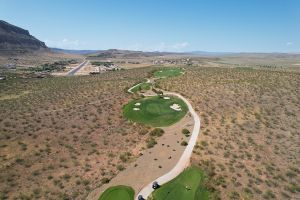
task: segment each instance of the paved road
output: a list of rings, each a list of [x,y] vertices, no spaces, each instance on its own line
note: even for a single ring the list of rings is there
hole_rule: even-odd
[[[89,62],[87,61],[85,61],[83,62],[76,67],[71,70],[67,73],[67,76],[72,76],[77,72]]]
[[[180,158],[179,160],[172,170],[148,184],[137,194],[136,199],[137,200],[139,195],[142,195],[144,199],[147,199],[152,192],[154,191],[152,188],[152,182],[157,181],[159,185],[161,185],[168,182],[178,176],[183,170],[189,166],[190,162],[190,158],[192,154],[193,150],[194,147],[197,141],[198,136],[200,132],[200,119],[199,117],[193,108],[189,101],[179,94],[171,92],[164,92],[164,95],[171,95],[176,96],[182,99],[187,105],[192,116],[194,120],[194,126],[191,137],[187,146]]]

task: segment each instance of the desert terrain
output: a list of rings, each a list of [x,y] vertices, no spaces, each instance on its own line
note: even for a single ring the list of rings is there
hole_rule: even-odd
[[[181,141],[189,139],[180,132],[185,128],[189,128],[192,124],[189,120],[188,116],[177,124],[164,129],[165,134],[157,138],[155,147],[147,148],[152,127],[130,122],[122,114],[122,107],[133,98],[140,98],[138,94],[130,94],[127,90],[134,85],[152,76],[155,71],[171,66],[169,64],[156,66],[152,64],[147,67],[105,72],[97,75],[87,75],[85,66],[77,72],[78,76],[67,77],[61,76],[42,79],[24,77],[24,70],[13,70],[2,68],[2,74],[6,75],[6,80],[1,82],[1,127],[1,198],[46,199],[83,199],[88,198],[97,199],[103,191],[111,186],[121,184],[133,187],[137,193],[145,184],[169,171],[178,160],[184,149]],[[192,64],[180,65],[186,70],[183,75],[155,81],[155,86],[164,90],[180,93],[189,100],[201,119],[201,132],[192,157],[192,165],[199,166],[205,173],[209,180],[205,185],[214,194],[210,199],[297,199],[299,194],[299,109],[299,69],[297,65],[289,66],[297,60],[284,64],[271,64],[278,67],[264,67],[259,61],[254,65],[241,58],[203,58],[190,56]],[[219,60],[242,61],[241,65],[222,63]],[[129,181],[128,176],[139,181]],[[148,178],[141,172],[148,171]],[[142,63],[145,58],[137,58]],[[169,153],[165,152],[164,148],[169,149]],[[89,63],[86,67],[92,68]]]
[[[245,68],[236,68],[232,69],[222,68],[193,67],[187,69],[185,75],[177,78],[161,80],[159,86],[164,89],[179,92],[191,100],[202,119],[201,135],[197,146],[194,150],[192,162],[205,170],[212,180],[212,186],[217,187],[220,194],[220,199],[298,199],[299,195],[299,121],[300,106],[299,97],[300,79],[299,72],[292,72],[276,71]]]
[[[113,1],[0,1],[0,200],[300,200],[300,22],[300,1],[277,0],[273,1],[200,1]]]

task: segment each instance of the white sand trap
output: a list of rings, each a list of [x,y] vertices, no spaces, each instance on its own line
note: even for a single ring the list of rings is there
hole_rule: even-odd
[[[171,98],[169,97],[162,97],[167,100]]]
[[[164,71],[159,71],[160,73]]]
[[[133,110],[137,111],[141,109],[139,108],[133,108]]]
[[[133,105],[138,106],[142,105],[140,104],[142,103],[136,103]]]
[[[170,108],[176,111],[181,111],[181,109],[180,105],[176,104],[172,104],[174,105],[170,106]]]

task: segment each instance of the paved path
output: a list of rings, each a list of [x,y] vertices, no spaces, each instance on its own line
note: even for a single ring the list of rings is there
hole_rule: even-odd
[[[80,64],[76,67],[70,70],[67,74],[67,76],[71,76],[75,75],[76,71],[77,72],[89,62],[89,61],[86,60]]]
[[[138,193],[135,198],[137,200],[139,195],[142,195],[144,199],[147,199],[151,194],[154,190],[152,187],[152,184],[155,180],[160,185],[164,184],[170,181],[175,178],[189,166],[191,157],[193,152],[193,149],[197,141],[198,136],[200,133],[200,118],[197,114],[188,100],[181,95],[173,92],[162,91],[164,95],[170,95],[175,96],[183,100],[187,105],[190,113],[194,121],[194,125],[189,142],[177,163],[176,164],[170,171],[154,180],[149,183],[142,188]],[[135,87],[142,83],[140,83],[128,89],[129,94],[134,92],[130,91]],[[156,79],[147,79],[147,83],[154,82],[152,81]],[[158,94],[148,94],[150,95],[144,94],[144,96],[155,96]]]
[[[133,93],[132,90],[134,88],[144,83],[149,83],[152,81],[149,79],[148,78],[146,82],[142,82],[137,84],[130,88],[128,90],[129,93]]]
[[[190,158],[193,152],[193,149],[197,141],[198,136],[200,132],[200,119],[199,117],[193,108],[189,101],[179,94],[171,92],[164,92],[164,95],[171,95],[176,96],[183,100],[187,105],[192,116],[194,120],[194,126],[190,140],[179,160],[172,170],[160,177],[155,180],[154,180],[144,187],[137,195],[135,199],[138,200],[138,195],[142,195],[144,199],[147,199],[154,190],[152,188],[152,182],[157,181],[159,185],[161,185],[168,182],[176,177],[186,168],[187,168],[190,163]]]

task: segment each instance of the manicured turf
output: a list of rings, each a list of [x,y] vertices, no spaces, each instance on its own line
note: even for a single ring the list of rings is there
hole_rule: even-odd
[[[132,121],[141,123],[149,125],[156,127],[162,127],[171,125],[180,120],[187,113],[188,109],[187,105],[180,99],[176,97],[170,97],[170,99],[164,99],[163,97],[155,96],[132,101],[127,104],[123,107],[123,113],[126,118]],[[175,111],[169,107],[174,104],[177,104],[181,106],[182,111]],[[140,106],[136,106],[135,103],[140,103]],[[141,110],[133,110],[133,108],[138,108]]]
[[[135,93],[136,92],[143,90],[149,90],[151,87],[151,83],[142,83],[140,84],[130,90]]]
[[[190,167],[183,172],[177,177],[171,181],[163,185],[152,193],[153,199],[154,200],[208,200],[209,198],[209,191],[206,190],[203,185],[204,180],[204,176],[203,172],[199,169],[195,167]]]
[[[104,191],[100,197],[99,200],[134,200],[134,191],[131,187],[125,186],[119,185],[121,186],[117,186],[111,187]]]
[[[164,69],[158,70],[154,72],[154,77],[159,78],[166,77],[170,77],[182,75],[183,71],[182,69],[178,68],[166,68]]]

